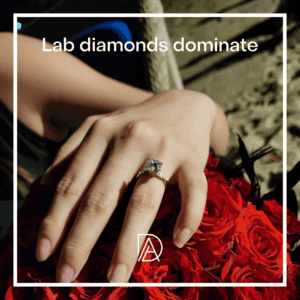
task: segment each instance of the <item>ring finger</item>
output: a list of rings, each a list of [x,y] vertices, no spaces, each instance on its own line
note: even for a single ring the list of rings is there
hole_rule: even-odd
[[[137,182],[131,197],[126,213],[124,224],[117,244],[115,248],[112,260],[108,273],[108,280],[111,282],[124,282],[128,281],[136,262],[138,258],[137,247],[137,242],[139,246],[138,252],[139,252],[144,240],[145,234],[147,234],[155,218],[165,191],[165,184],[160,177],[145,174],[140,177]],[[166,178],[170,178],[175,171],[174,160],[164,158],[164,164],[166,167],[162,169]],[[173,164],[174,168],[167,168]]]

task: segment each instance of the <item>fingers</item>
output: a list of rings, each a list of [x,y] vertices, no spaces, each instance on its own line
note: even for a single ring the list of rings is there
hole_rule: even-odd
[[[44,260],[56,250],[78,208],[78,214],[63,246],[57,268],[56,278],[58,282],[73,282],[85,264],[91,251],[109,220],[118,203],[124,191],[148,158],[157,158],[152,156],[156,149],[161,149],[159,157],[163,157],[165,168],[161,168],[165,177],[169,179],[179,167],[178,180],[182,197],[182,207],[174,231],[174,242],[178,247],[182,247],[196,230],[201,221],[206,200],[207,189],[206,179],[203,172],[204,166],[200,165],[196,159],[182,160],[187,157],[186,150],[187,148],[182,141],[170,139],[159,139],[157,129],[150,128],[147,122],[132,122],[124,130],[120,130],[124,124],[115,125],[114,129],[109,131],[113,123],[107,123],[108,118],[96,120],[90,128],[87,134],[83,137],[87,125],[77,137],[81,141],[80,148],[67,171],[57,187],[56,193],[51,207],[41,226],[39,236],[36,255],[39,260]],[[108,279],[112,282],[127,282],[138,257],[137,248],[137,239],[139,234],[147,234],[157,213],[165,188],[163,181],[155,176],[144,176],[139,179],[131,198],[120,237],[117,244],[109,270]],[[70,149],[75,149],[79,145],[78,140],[74,138],[68,145],[56,161],[60,161]],[[140,240],[140,248],[143,240]],[[110,148],[108,153],[108,143]]]
[[[179,173],[179,186],[181,194],[182,201],[181,202],[181,209],[174,228],[173,237],[174,242],[177,247],[182,248],[185,244],[192,236],[200,225],[202,219],[206,201],[207,197],[207,184],[206,177],[204,173],[204,166],[198,166],[199,164],[195,162],[190,161],[186,161],[182,166]]]
[[[66,169],[65,166],[70,164],[69,160],[70,160],[82,142],[87,133],[96,120],[99,119],[99,116],[93,116],[86,119],[83,123],[69,138],[60,148],[54,160],[42,178],[40,183],[43,185],[53,181],[53,177],[60,177],[56,176],[62,172],[62,171]]]
[[[90,187],[81,204],[74,224],[64,244],[58,264],[56,273],[58,282],[69,282],[75,280],[88,258],[92,249],[109,220],[125,190],[135,176],[148,155],[146,148],[150,145],[144,145],[140,143],[140,135],[131,132],[137,130],[129,126],[115,141],[111,152],[104,165]]]
[[[82,124],[70,137],[63,145],[56,155],[55,159],[52,164],[52,167],[56,165],[63,160],[71,153],[78,148],[81,143],[86,135],[88,131],[97,119],[99,119],[99,116],[92,116],[88,118],[82,123]]]
[[[137,251],[137,245],[142,246],[143,244],[144,238],[140,238],[138,243],[139,234],[143,234],[148,233],[158,211],[165,189],[165,184],[162,179],[151,175],[142,175],[137,182],[131,197],[127,210],[123,226],[118,242],[115,248],[113,257],[108,272],[108,280],[111,282],[124,282],[128,281],[139,255]],[[162,168],[164,174],[167,178],[171,177],[168,171],[165,175],[166,168]],[[169,165],[167,161],[165,165]]]
[[[105,153],[107,146],[107,138],[103,131],[100,131],[96,128],[92,128],[80,147],[80,151],[78,151],[74,157],[70,166],[57,186],[55,195],[51,206],[46,216],[41,225],[37,244],[36,257],[39,261],[43,261],[55,251],[63,234],[66,230],[83,195],[90,184],[97,169]]]
[[[119,154],[111,157],[110,161],[106,163],[90,188],[80,207],[76,219],[63,247],[57,269],[57,282],[69,282],[75,280],[81,270],[85,264],[92,249],[110,218],[117,204],[120,199],[125,188],[135,175],[137,170],[141,164],[132,153],[131,157],[127,155],[122,158]],[[131,162],[137,161],[128,165],[128,160]],[[65,271],[67,267],[70,271]]]

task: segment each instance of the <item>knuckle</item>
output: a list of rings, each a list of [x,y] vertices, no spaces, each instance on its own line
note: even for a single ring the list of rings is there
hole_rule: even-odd
[[[101,216],[108,213],[112,210],[112,205],[110,201],[107,199],[109,199],[108,194],[105,190],[101,190],[96,192],[94,191],[88,195],[86,199],[83,202],[81,207],[80,210],[89,215]]]
[[[143,138],[145,134],[145,133],[148,129],[148,127],[145,122],[139,121],[135,121],[137,122],[130,123],[128,127],[130,128],[130,130],[131,136],[139,138]]]
[[[140,212],[145,213],[152,212],[156,210],[157,208],[157,204],[155,199],[154,194],[151,190],[149,190],[146,192],[133,194],[131,199],[130,206]]]
[[[58,184],[56,190],[56,196],[61,197],[67,198],[74,197],[79,198],[81,195],[83,191],[81,185],[77,182],[75,180],[74,176],[70,176],[70,175],[62,178]]]
[[[128,139],[130,138],[141,141],[140,140],[144,141],[153,140],[154,136],[155,136],[153,130],[149,124],[147,122],[143,121],[133,121],[135,122],[130,122],[124,129],[121,135],[121,139]]]
[[[111,118],[107,116],[100,116],[102,117],[97,117],[99,118],[95,121],[93,126],[96,131],[99,132],[107,131],[110,127],[111,129]]]
[[[111,121],[111,117],[105,116],[97,116],[99,117],[94,120],[92,119],[89,121],[92,122],[89,129],[88,134],[85,136],[87,137],[95,139],[98,141],[104,138],[108,138],[109,134],[110,136],[110,131],[112,127],[113,123]]]
[[[40,229],[39,234],[44,237],[49,238],[47,239],[52,240],[55,234],[59,233],[60,231],[61,226],[54,220],[46,216],[44,220],[42,222],[40,226]]]
[[[90,116],[85,119],[85,122],[87,126],[90,125],[94,124],[99,118],[99,116],[97,115],[94,115]]]
[[[65,245],[64,246],[64,250],[67,255],[65,256],[69,257],[68,256],[72,257],[77,256],[81,257],[81,258],[85,256],[87,252],[87,248],[86,250],[81,244],[76,243],[69,243]]]

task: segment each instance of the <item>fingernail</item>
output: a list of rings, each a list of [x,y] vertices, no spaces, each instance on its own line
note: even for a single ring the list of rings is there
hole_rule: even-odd
[[[51,244],[49,240],[45,238],[42,238],[38,243],[37,249],[36,252],[36,257],[38,261],[42,262],[46,260],[49,256],[51,251]]]
[[[177,247],[182,248],[185,244],[190,239],[192,235],[192,231],[188,228],[184,228],[186,229],[181,230],[176,239],[176,243],[175,241]]]
[[[71,282],[74,276],[74,269],[69,266],[65,264],[66,265],[63,265],[60,272],[59,273],[58,280],[56,281],[61,282],[67,283]]]
[[[112,283],[122,283],[126,281],[127,273],[127,267],[123,264],[117,264],[108,275],[108,280]]]

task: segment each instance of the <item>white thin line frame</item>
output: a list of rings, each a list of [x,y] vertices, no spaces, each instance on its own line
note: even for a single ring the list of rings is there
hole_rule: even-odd
[[[13,229],[13,264],[13,287],[70,287],[68,286],[81,287],[175,287],[256,287],[285,287],[287,284],[287,251],[285,246],[287,241],[286,236],[287,232],[286,225],[287,218],[286,213],[286,205],[287,201],[286,197],[287,179],[286,175],[287,169],[286,165],[287,159],[286,155],[287,149],[287,138],[286,133],[287,125],[286,121],[287,101],[286,86],[287,82],[286,78],[287,74],[286,56],[287,36],[287,14],[272,14],[268,13],[258,14],[194,14],[120,14],[50,14],[15,13],[13,21],[13,52],[14,71],[13,76],[13,108],[15,113],[13,115],[13,123],[14,127],[13,142],[14,148],[13,153],[14,197],[13,201],[14,205],[13,214],[13,220],[14,224]],[[87,17],[91,18],[100,17],[115,17],[119,18],[148,17],[164,17],[215,18],[235,18],[242,17],[257,18],[262,17],[282,18],[283,22],[283,246],[283,282],[281,283],[191,283],[165,283],[161,284],[155,283],[124,283],[120,284],[108,283],[38,283],[18,283],[17,280],[17,206],[17,152],[18,147],[17,142],[17,31],[17,21],[18,17],[27,18],[54,18]]]

